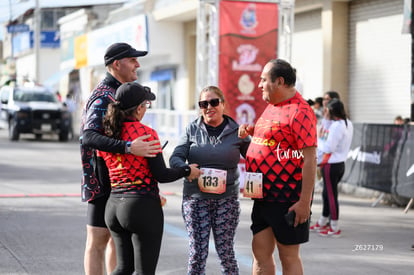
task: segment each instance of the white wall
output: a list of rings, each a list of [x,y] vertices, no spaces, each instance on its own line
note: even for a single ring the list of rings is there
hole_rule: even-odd
[[[60,49],[58,48],[56,49],[41,49],[40,52],[40,56],[39,60],[40,64],[39,67],[40,71],[39,76],[39,82],[42,83],[51,76],[56,73],[60,71],[60,60],[61,62]],[[55,84],[58,85],[58,83]]]
[[[173,90],[174,107],[178,110],[186,110],[188,105],[189,96],[188,95],[188,75],[184,68],[184,56],[185,47],[184,26],[182,22],[166,21],[155,21],[151,14],[148,14],[149,51],[147,56],[139,59],[142,69],[142,79],[149,81],[144,85],[148,85],[155,89],[157,88],[153,83],[149,82],[151,72],[161,67],[176,67],[176,81]]]
[[[306,99],[313,99],[323,94],[323,39],[321,25],[321,9],[317,9],[313,11],[301,13],[295,15],[295,22],[294,33],[292,39],[292,64],[297,70],[297,74],[303,86],[303,91],[302,96]]]
[[[149,56],[144,59],[156,60],[155,64],[161,65],[172,64],[179,64],[183,62],[184,36],[184,31],[182,22],[163,21],[159,22],[154,20],[151,14],[147,14],[148,22],[149,44]]]
[[[60,52],[59,48],[55,49],[42,48],[40,51],[39,63],[40,61],[39,70],[40,70],[38,83],[42,84],[44,81],[54,74],[60,71]],[[20,79],[28,77],[30,80],[34,80],[36,78],[35,69],[35,58],[34,53],[19,57],[16,61],[17,78]],[[59,82],[55,84],[58,85],[54,88],[58,89]]]
[[[17,59],[16,60],[16,67],[17,79],[21,79],[26,78],[33,79],[36,77],[35,74],[34,63],[35,65],[35,57],[33,54],[29,54],[31,55],[22,56]]]

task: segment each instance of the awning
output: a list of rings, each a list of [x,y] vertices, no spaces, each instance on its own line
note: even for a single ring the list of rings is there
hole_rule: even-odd
[[[175,70],[176,69],[163,69],[161,70],[153,71],[150,76],[150,80],[153,81],[166,81],[170,80],[174,78]]]

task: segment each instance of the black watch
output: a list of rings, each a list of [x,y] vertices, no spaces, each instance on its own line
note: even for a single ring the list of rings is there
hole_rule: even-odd
[[[131,153],[131,141],[128,141],[126,144],[126,153],[129,154]]]
[[[191,174],[191,170],[190,166],[185,166],[184,168],[183,166],[185,173],[185,177],[189,176]]]

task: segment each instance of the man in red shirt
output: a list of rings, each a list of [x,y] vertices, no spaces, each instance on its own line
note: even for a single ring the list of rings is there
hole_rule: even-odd
[[[290,64],[282,59],[275,59],[268,62],[263,69],[260,82],[258,87],[262,90],[262,97],[268,104],[255,126],[249,125],[241,125],[239,129],[239,136],[243,138],[250,134],[253,137],[246,156],[246,173],[245,195],[254,198],[251,229],[253,233],[252,249],[254,257],[253,268],[253,274],[275,274],[276,269],[273,254],[275,247],[277,246],[284,274],[303,274],[303,268],[299,253],[299,244],[309,241],[309,222],[313,189],[317,164],[316,159],[317,135],[315,114],[309,105],[295,89],[296,76]],[[287,217],[291,217],[292,224],[289,224]],[[295,215],[286,215],[290,212]]]

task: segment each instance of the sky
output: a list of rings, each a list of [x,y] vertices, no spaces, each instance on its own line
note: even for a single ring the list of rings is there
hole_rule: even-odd
[[[0,24],[3,25],[7,23],[10,19],[14,19],[28,10],[35,7],[36,3],[36,0],[0,0]],[[62,6],[71,7],[85,5],[101,4],[114,3],[120,3],[132,1],[133,0],[38,0],[39,7],[64,7]],[[2,26],[0,29],[0,39],[2,41],[5,29]]]

